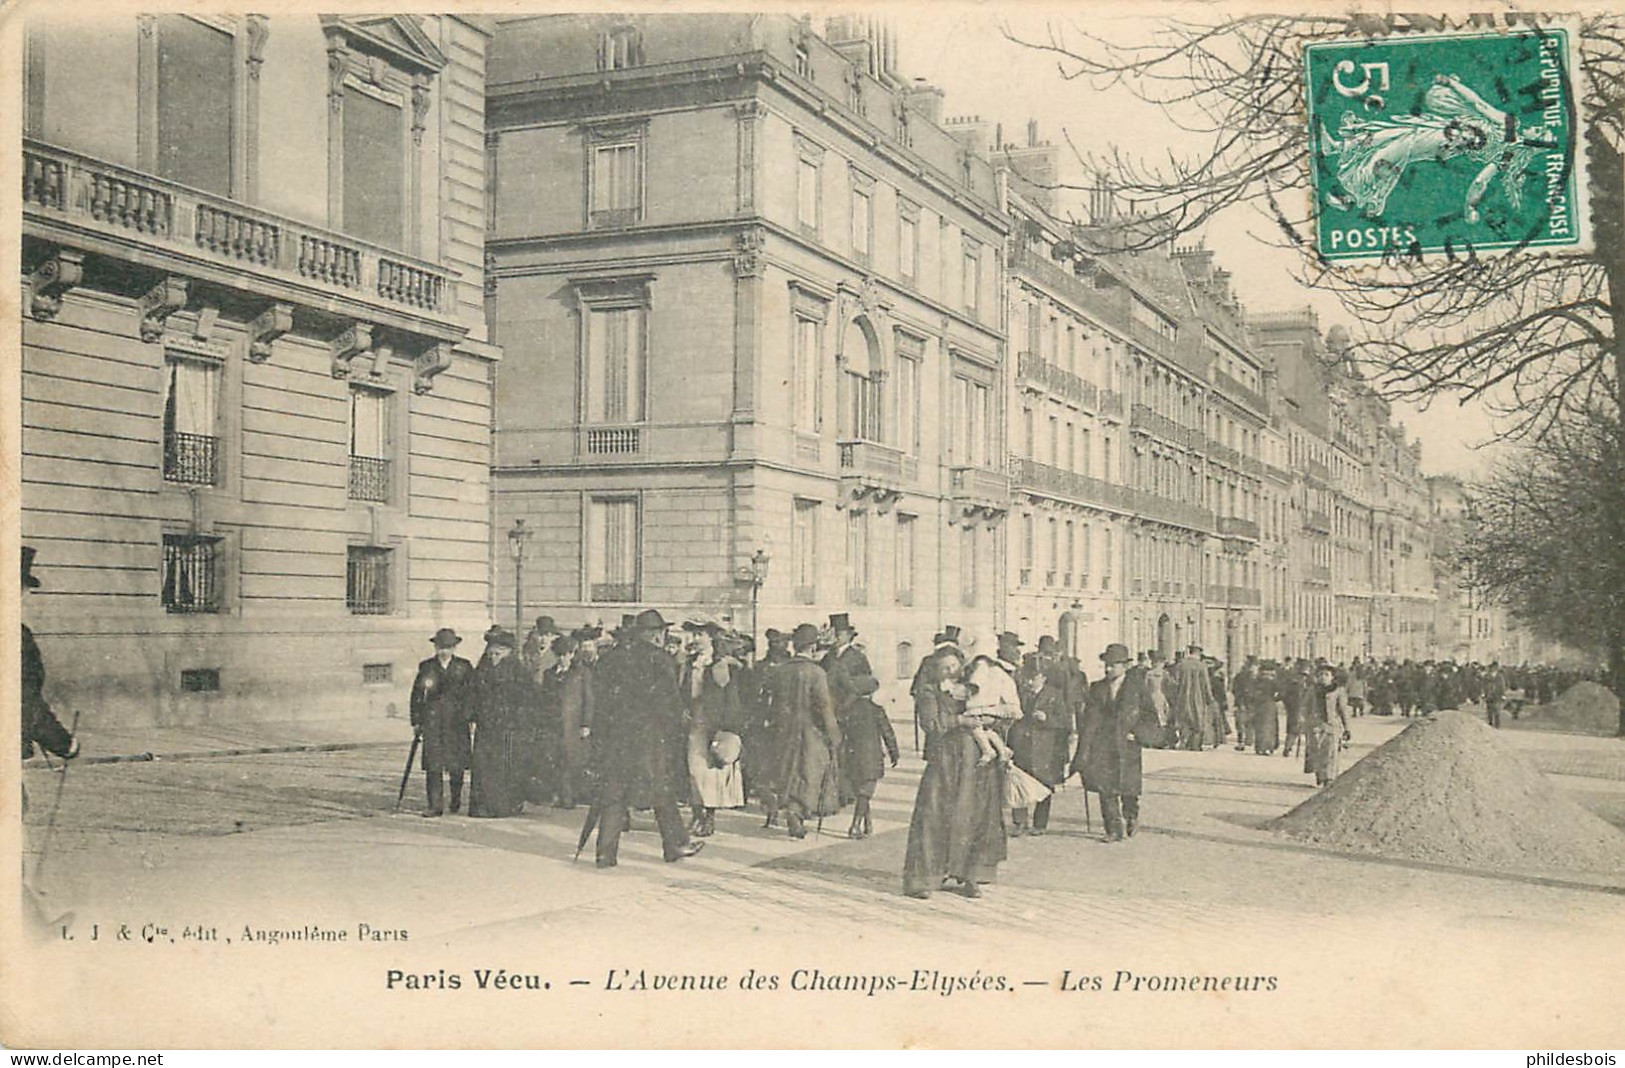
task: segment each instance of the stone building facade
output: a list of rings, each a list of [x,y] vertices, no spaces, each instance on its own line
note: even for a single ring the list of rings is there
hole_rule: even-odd
[[[30,595],[24,613],[50,659],[53,699],[108,724],[166,724],[390,713],[439,624],[478,632],[488,615],[491,378],[498,352],[487,342],[483,310],[483,114],[489,25],[470,17],[141,16],[60,21],[37,15],[26,26],[22,203],[21,538],[37,548],[42,589]]]

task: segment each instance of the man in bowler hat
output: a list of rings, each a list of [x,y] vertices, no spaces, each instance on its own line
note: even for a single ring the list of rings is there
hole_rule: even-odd
[[[1132,656],[1122,643],[1110,643],[1101,655],[1106,675],[1090,687],[1072,770],[1081,774],[1085,790],[1099,793],[1105,842],[1119,842],[1134,835],[1139,817],[1139,796],[1142,791],[1141,745],[1160,743],[1161,733],[1156,706],[1142,677],[1129,672]]]
[[[410,723],[422,740],[421,766],[425,773],[428,806],[423,815],[430,817],[441,816],[445,810],[445,777],[450,777],[450,812],[460,812],[464,777],[470,763],[471,750],[466,687],[474,672],[471,662],[454,654],[462,639],[451,628],[441,628],[430,638],[436,653],[420,662],[412,688],[409,705]]]

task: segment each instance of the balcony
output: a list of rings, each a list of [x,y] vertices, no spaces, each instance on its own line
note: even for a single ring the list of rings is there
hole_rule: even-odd
[[[1330,471],[1328,465],[1321,461],[1310,459],[1305,462],[1303,470],[1308,477],[1326,485],[1330,485]]]
[[[846,497],[855,504],[870,501],[883,506],[891,503],[901,496],[905,476],[913,473],[906,470],[906,460],[901,450],[881,443],[850,438],[837,443],[841,480]]]
[[[1326,565],[1311,565],[1306,569],[1305,578],[1306,582],[1319,585],[1329,585],[1331,581],[1331,568]]]
[[[1097,388],[1073,373],[1065,370],[1031,352],[1021,352],[1018,357],[1018,376],[1022,381],[1053,393],[1082,406],[1094,408],[1098,398]]]
[[[163,454],[164,478],[167,482],[190,485],[213,485],[217,482],[218,438],[213,436],[176,432],[165,435]]]
[[[1134,404],[1131,409],[1130,422],[1132,428],[1147,431],[1169,442],[1184,444],[1186,437],[1185,429],[1167,417],[1142,404]]]
[[[457,341],[467,332],[455,321],[455,274],[434,264],[299,221],[28,139],[24,144],[22,193],[26,233],[68,246],[322,310],[352,319],[383,323],[442,341]]]
[[[1210,439],[1207,446],[1210,460],[1238,469],[1241,467],[1242,456],[1238,450],[1215,439]]]
[[[1123,416],[1125,406],[1123,394],[1114,390],[1100,390],[1098,407],[1101,414],[1106,415]]]
[[[1260,529],[1257,522],[1237,517],[1220,517],[1217,522],[1217,532],[1221,537],[1245,539],[1255,541],[1260,538]]]
[[[1256,607],[1262,605],[1262,594],[1260,589],[1237,586],[1229,586],[1224,588],[1226,593],[1226,604],[1230,607]]]
[[[1213,532],[1216,518],[1212,512],[1199,506],[1180,501],[1164,498],[1143,490],[1130,490],[1130,510],[1137,515],[1169,524],[1193,529],[1206,533]]]
[[[957,466],[950,469],[951,496],[962,516],[968,519],[993,520],[1008,512],[1010,501],[1010,477],[1002,472],[975,466]]]
[[[1261,473],[1266,476],[1281,483],[1289,483],[1292,477],[1286,469],[1267,463],[1260,463]]]
[[[1260,414],[1267,415],[1269,411],[1265,397],[1259,392],[1245,385],[1224,371],[1215,369],[1213,373],[1214,384],[1222,393],[1250,407]]]
[[[390,499],[391,461],[387,459],[360,455],[350,455],[348,497],[352,500],[375,502],[386,502]]]
[[[1304,529],[1318,533],[1327,534],[1331,533],[1331,523],[1329,517],[1325,512],[1317,511],[1312,511],[1307,513],[1303,522]]]
[[[1016,486],[1061,498],[1082,503],[1090,503],[1125,510],[1131,506],[1131,492],[1129,488],[1108,483],[1094,477],[1064,470],[1024,458],[1011,457],[1011,468]]]

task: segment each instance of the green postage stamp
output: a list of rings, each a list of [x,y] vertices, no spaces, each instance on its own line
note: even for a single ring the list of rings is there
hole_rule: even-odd
[[[1319,253],[1327,262],[1404,261],[1441,256],[1467,257],[1497,250],[1589,251],[1591,238],[1584,180],[1578,59],[1574,31],[1567,27],[1523,27],[1504,31],[1411,35],[1307,44],[1305,64],[1316,233]]]

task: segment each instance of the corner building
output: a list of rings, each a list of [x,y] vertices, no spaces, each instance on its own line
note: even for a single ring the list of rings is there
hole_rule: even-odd
[[[107,727],[400,714],[412,669],[440,624],[478,634],[489,614],[490,382],[498,352],[486,340],[483,310],[483,101],[489,28],[482,20],[444,16],[345,17],[175,14],[62,20],[33,16],[26,25],[22,167],[21,531],[43,583],[24,611],[51,665],[51,699]]]
[[[852,17],[815,24],[783,15],[526,16],[501,20],[492,49],[488,152],[492,189],[489,318],[506,355],[497,388],[496,537],[525,521],[516,599],[516,557],[501,553],[494,582],[500,613],[615,624],[621,615],[650,605],[679,618],[700,613],[755,631],[850,610],[882,679],[911,674],[933,630],[948,621],[969,629],[1003,622],[1006,509],[1003,275],[1004,223],[989,162],[939,124],[941,92],[897,75],[894,42],[883,29]],[[767,556],[766,579],[756,588],[751,558]]]

